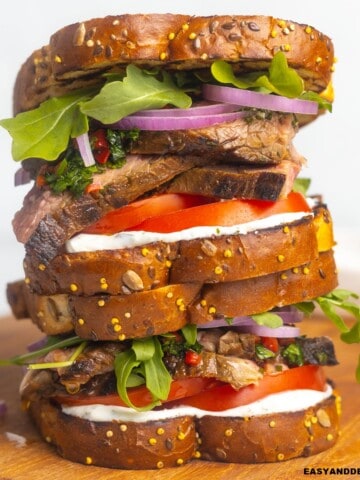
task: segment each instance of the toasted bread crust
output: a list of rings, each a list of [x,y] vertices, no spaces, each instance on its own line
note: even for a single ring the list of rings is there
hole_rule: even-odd
[[[93,19],[64,27],[52,36],[48,45],[34,52],[20,69],[14,91],[14,113],[34,108],[47,98],[60,95],[70,90],[102,82],[100,76],[103,72],[123,67],[130,63],[146,67],[160,66],[167,69],[182,70],[208,68],[214,60],[220,58],[236,64],[236,70],[245,71],[262,70],[268,66],[274,54],[280,50],[285,52],[290,66],[296,69],[304,79],[307,90],[324,91],[330,80],[334,57],[333,45],[330,38],[310,26],[268,16],[213,16],[205,17],[165,14],[112,16]]]
[[[64,414],[59,407],[46,400],[28,402],[29,412],[44,439],[55,446],[60,455],[74,462],[121,469],[154,469],[179,466],[196,458],[212,461],[246,463],[275,462],[297,457],[313,455],[329,448],[334,445],[338,437],[339,420],[336,405],[335,395],[303,411],[271,414],[247,418],[225,417],[205,416],[201,418],[186,416],[170,419],[145,423],[123,422],[93,422]]]

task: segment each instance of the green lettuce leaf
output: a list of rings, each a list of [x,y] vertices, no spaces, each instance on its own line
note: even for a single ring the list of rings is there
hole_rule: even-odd
[[[17,117],[0,120],[0,125],[6,129],[11,135],[13,140],[12,147],[12,153],[14,161],[19,161],[33,157],[51,161],[56,160],[59,156],[67,147],[70,137],[73,138],[88,131],[88,120],[86,116],[79,111],[79,102],[83,101],[91,97],[94,92],[93,88],[92,90],[79,91],[60,97],[54,97],[44,102],[36,109],[18,114]]]
[[[169,74],[163,71],[163,81],[159,81],[153,76],[149,75],[134,65],[128,65],[126,72],[127,74],[122,81],[114,81],[106,84],[102,89],[99,94],[90,100],[82,103],[80,108],[83,113],[105,124],[111,124],[123,118],[140,110],[148,109],[161,108],[168,104],[181,108],[189,108],[192,102],[191,98],[174,84]]]
[[[304,83],[302,79],[294,69],[288,67],[287,60],[285,54],[279,51],[274,56],[271,62],[268,72],[256,72],[236,77],[230,64],[222,60],[215,61],[211,67],[211,72],[213,76],[218,82],[226,84],[231,84],[241,89],[254,89],[259,90],[265,93],[274,93],[291,98],[298,98],[304,93]]]

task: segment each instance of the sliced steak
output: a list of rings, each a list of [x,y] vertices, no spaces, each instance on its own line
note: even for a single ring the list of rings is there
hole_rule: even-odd
[[[293,116],[289,114],[271,114],[268,118],[265,114],[262,118],[250,112],[248,117],[203,128],[187,130],[159,131],[141,131],[138,140],[132,144],[131,153],[138,154],[161,154],[194,155],[205,156],[210,160],[216,158],[218,162],[221,158],[227,162],[237,162],[254,164],[276,164],[283,160],[291,160],[297,163],[303,163],[303,159],[295,150],[291,142],[295,135],[297,128],[294,124]]]
[[[42,263],[47,264],[59,251],[67,239],[96,221],[109,211],[125,205],[152,190],[167,182],[184,171],[204,163],[205,159],[199,157],[161,156],[129,156],[125,165],[120,169],[108,169],[104,173],[95,175],[93,181],[101,185],[103,189],[95,195],[85,194],[76,199],[66,192],[58,195],[52,194],[48,191],[34,186],[26,196],[21,210],[17,212],[13,221],[13,228],[18,241],[25,243],[27,253],[32,254]]]
[[[171,182],[167,188],[168,192],[199,194],[227,199],[236,198],[256,199],[274,201],[281,197],[285,197],[291,191],[294,181],[300,170],[300,165],[290,161],[282,161],[279,165],[254,167],[239,165],[213,165],[194,168],[183,173],[178,176]]]

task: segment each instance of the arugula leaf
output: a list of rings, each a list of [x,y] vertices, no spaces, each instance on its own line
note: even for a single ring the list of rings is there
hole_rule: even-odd
[[[129,378],[131,377],[132,373],[135,368],[140,366],[141,362],[136,359],[135,352],[131,349],[130,349],[116,355],[114,363],[115,374],[117,379],[117,390],[119,395],[126,405],[135,410],[140,411],[146,411],[151,409],[158,405],[160,405],[160,401],[155,401],[144,407],[138,407],[133,404],[129,398],[128,395],[127,389],[129,385]]]
[[[312,314],[316,307],[315,308],[315,303],[311,301],[308,301],[304,302],[300,302],[296,304],[294,304],[294,307],[301,311],[303,313],[307,316],[309,316]]]
[[[132,348],[135,353],[136,359],[141,362],[145,362],[153,357],[155,353],[155,345],[152,337],[146,337],[148,338],[143,338],[135,340],[133,340],[132,344]]]
[[[302,193],[305,197],[307,193],[311,183],[311,179],[309,178],[297,178],[294,180],[293,187],[293,191],[295,192]]]
[[[297,98],[304,92],[304,83],[301,77],[296,71],[288,66],[286,55],[280,51],[274,55],[269,68],[269,74],[259,78],[256,83],[259,85],[264,87],[277,94],[291,98]]]
[[[138,411],[147,411],[162,403],[160,400],[165,400],[169,394],[172,379],[162,360],[163,353],[159,339],[155,336],[137,340],[133,340],[131,348],[116,355],[114,365],[117,382],[117,388],[119,395],[128,406]],[[145,382],[154,400],[144,407],[139,407],[134,405],[129,398],[127,388],[139,385]]]
[[[45,362],[34,363],[28,364],[28,368],[33,370],[35,369],[39,370],[40,369],[54,369],[67,367],[72,365],[87,346],[87,341],[82,341],[75,350],[68,360],[61,361]]]
[[[94,93],[94,89],[88,89],[74,92],[60,97],[54,97],[45,101],[36,109],[20,113],[16,117],[0,120],[0,125],[6,129],[13,138],[12,149],[12,153],[14,161],[19,161],[33,157],[51,161],[57,159],[62,152],[66,149],[70,137],[74,137],[86,132],[88,129],[88,120],[86,116],[79,111],[79,103],[91,97]]]
[[[195,344],[197,340],[197,326],[194,324],[187,324],[186,326],[181,329],[181,331],[185,339],[186,343],[190,346]]]
[[[82,103],[80,108],[83,113],[105,124],[112,124],[127,116],[140,110],[156,108],[161,108],[168,104],[172,104],[180,108],[187,108],[191,106],[191,98],[174,84],[169,74],[163,72],[163,81],[159,81],[134,65],[130,64],[126,70],[127,76],[121,81],[115,81],[108,83],[101,89],[100,93],[90,100]]]
[[[20,365],[22,366],[32,364],[31,359],[39,358],[56,349],[68,347],[76,345],[83,343],[83,339],[77,336],[74,336],[66,338],[55,336],[50,336],[46,338],[46,343],[40,348],[28,353],[20,355],[15,356],[9,359],[0,359],[0,366],[11,365]]]
[[[211,67],[211,72],[214,78],[220,83],[231,84],[241,89],[248,89],[253,88],[268,93],[274,93],[291,98],[296,98],[301,96],[304,91],[304,83],[302,79],[294,69],[288,67],[286,56],[283,52],[279,51],[274,56],[271,62],[268,72],[255,72],[236,77],[230,64],[222,60],[215,61]]]
[[[278,315],[274,313],[270,312],[265,312],[260,314],[252,315],[251,317],[258,325],[265,326],[271,328],[277,328],[283,325],[283,323],[282,318]]]
[[[342,341],[349,344],[356,343],[360,343],[360,305],[350,300],[352,298],[357,299],[360,297],[355,293],[345,289],[336,289],[325,295],[318,297],[310,302],[299,303],[294,306],[305,313],[306,315],[310,315],[314,311],[316,303],[320,307],[323,313],[330,319],[340,332],[340,337]],[[356,320],[351,327],[347,325],[337,311],[337,309],[341,309],[351,314]],[[356,371],[356,379],[360,384],[360,356],[359,361]]]
[[[213,76],[218,82],[226,84],[231,84],[241,89],[247,89],[251,88],[255,86],[254,80],[251,76],[243,75],[240,77],[236,77],[230,64],[223,60],[216,60],[211,66],[211,72]]]
[[[143,363],[146,382],[147,387],[154,397],[155,399],[166,400],[169,394],[170,386],[172,379],[162,360],[163,354],[160,343],[157,337],[152,337],[154,348],[154,355],[149,359]]]
[[[340,337],[344,342],[349,344],[354,343],[360,343],[360,322],[358,322],[354,324],[350,330],[343,332],[340,336]]]
[[[300,98],[306,100],[315,101],[319,104],[319,109],[323,109],[332,112],[332,103],[324,98],[320,95],[315,92],[309,91],[305,91],[307,92],[303,92]]]

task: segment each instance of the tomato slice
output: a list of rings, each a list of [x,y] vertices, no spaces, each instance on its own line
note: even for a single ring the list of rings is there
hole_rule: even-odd
[[[177,194],[164,194],[162,195],[154,196],[150,198],[137,201],[108,213],[95,223],[83,230],[83,233],[102,234],[111,234],[132,228],[147,219],[164,215],[184,209],[188,209],[194,206],[205,204],[213,201],[213,199],[199,195]]]
[[[324,371],[320,366],[312,365],[307,365],[286,370],[278,374],[272,375],[266,375],[261,379],[257,385],[253,384],[236,390],[229,384],[222,384],[193,396],[172,403],[172,405],[187,405],[210,411],[220,411],[248,404],[271,394],[278,393],[282,391],[298,389],[308,389],[324,391],[326,386],[326,376]]]
[[[257,385],[250,385],[237,390],[230,385],[213,379],[198,377],[190,377],[176,380],[172,382],[168,399],[164,402],[169,407],[182,405],[191,406],[210,411],[220,411],[251,403],[268,395],[286,390],[305,389],[324,391],[326,384],[326,377],[323,368],[312,364],[287,370],[274,375],[265,375]],[[71,406],[95,404],[127,406],[116,393],[100,396],[71,395],[55,397],[59,403]],[[146,406],[153,401],[150,393],[145,386],[128,389],[128,395],[132,403],[139,407]]]
[[[287,198],[279,200],[275,202],[254,200],[245,200],[237,199],[218,202],[194,207],[167,214],[160,217],[156,217],[148,219],[133,228],[133,230],[139,230],[152,231],[162,233],[167,233],[178,231],[197,226],[228,226],[240,224],[267,217],[274,214],[290,212],[297,212],[302,211],[307,212],[311,210],[304,197],[300,194],[293,192]]]
[[[162,233],[168,233],[178,231],[197,226],[229,226],[248,222],[280,213],[295,212],[310,212],[311,210],[303,195],[292,191],[288,197],[275,202],[269,201],[232,199],[234,200],[217,201],[204,197],[194,195],[172,194],[166,194],[139,201],[111,212],[82,232],[87,233],[96,233],[111,234],[126,230],[141,230]]]
[[[171,383],[169,396],[166,402],[172,401],[197,394],[215,386],[222,384],[223,383],[213,379],[198,377],[189,377],[181,379],[175,380]],[[97,404],[123,406],[127,406],[116,392],[114,393],[100,396],[76,395],[56,396],[55,398],[59,403],[71,406]],[[151,394],[145,385],[128,389],[128,396],[131,402],[138,407],[142,407],[150,404],[153,400]]]

